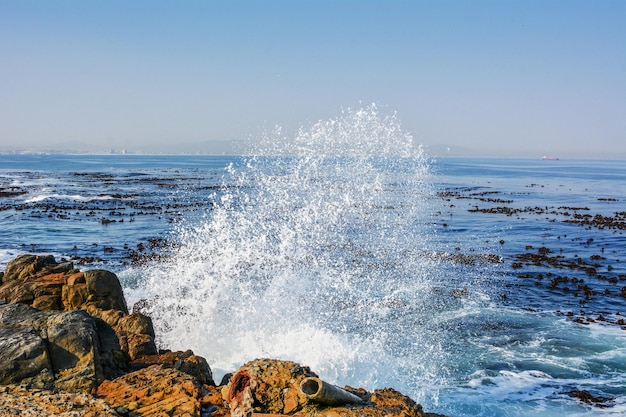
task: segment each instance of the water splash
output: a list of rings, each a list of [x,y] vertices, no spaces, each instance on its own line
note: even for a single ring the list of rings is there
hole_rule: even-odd
[[[433,290],[437,259],[429,256],[429,203],[431,195],[428,167],[421,149],[414,144],[412,136],[402,130],[395,114],[384,114],[375,104],[364,108],[343,110],[337,118],[311,124],[291,137],[278,129],[264,137],[253,156],[246,159],[242,166],[229,166],[223,191],[214,195],[215,207],[200,224],[186,224],[178,232],[180,247],[172,261],[146,273],[142,285],[142,295],[151,300],[147,313],[154,317],[159,345],[173,349],[191,348],[208,359],[215,373],[233,371],[246,361],[260,356],[294,360],[309,366],[326,379],[368,388],[391,386],[409,393],[418,401],[437,396],[437,380],[441,375],[442,344],[424,314],[441,308],[449,297],[438,296]]]

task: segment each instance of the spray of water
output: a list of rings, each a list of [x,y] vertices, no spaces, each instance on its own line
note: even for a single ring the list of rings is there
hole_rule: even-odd
[[[150,300],[147,313],[154,318],[159,345],[173,349],[191,348],[208,359],[215,373],[234,371],[246,361],[260,356],[294,360],[309,366],[327,380],[369,388],[392,386],[411,394],[417,401],[437,397],[435,380],[441,377],[442,348],[430,318],[432,312],[441,308],[441,300],[433,290],[435,259],[422,255],[429,251],[429,195],[428,167],[420,148],[415,146],[411,135],[403,131],[395,114],[384,114],[375,104],[360,109],[346,109],[336,118],[315,123],[290,136],[277,129],[262,140],[256,152],[240,166],[230,166],[225,177],[223,191],[213,196],[216,205],[201,224],[185,224],[178,232],[180,248],[170,262],[146,272],[142,285],[143,296]]]

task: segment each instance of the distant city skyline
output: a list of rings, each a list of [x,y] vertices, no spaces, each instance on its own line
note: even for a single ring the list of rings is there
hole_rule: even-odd
[[[291,132],[320,120],[336,117],[342,109],[376,102],[383,111],[397,114],[403,128],[432,154],[458,156],[504,156],[626,159],[626,1],[543,0],[513,1],[370,1],[276,1],[156,1],[0,0],[0,151],[49,150],[97,152],[186,153],[236,153],[277,124]]]

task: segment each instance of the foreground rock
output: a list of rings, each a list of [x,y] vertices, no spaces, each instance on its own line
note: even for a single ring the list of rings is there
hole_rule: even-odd
[[[201,411],[200,399],[201,395],[201,386],[197,380],[191,376],[172,368],[166,368],[156,365],[134,372],[111,381],[105,381],[97,388],[96,397],[101,399],[117,408],[121,414],[131,414],[147,417],[152,416],[180,416],[184,415],[199,416]]]
[[[24,383],[34,388],[89,392],[106,378],[114,378],[122,374],[128,368],[118,344],[111,338],[105,324],[90,316],[85,311],[55,312],[41,311],[23,304],[2,304],[0,308],[0,384]]]
[[[372,417],[423,417],[422,407],[409,398],[392,389],[377,390],[371,393],[364,390],[347,387],[341,388],[320,380],[309,368],[293,362],[268,359],[259,359],[243,365],[232,377],[229,383],[222,389],[222,396],[229,406],[232,417],[244,417],[257,414],[308,416],[345,417],[367,416]]]
[[[243,416],[322,416],[425,417],[421,407],[408,397],[391,389],[376,390],[372,392],[348,387],[341,388],[321,380],[307,367],[293,362],[268,359],[258,359],[245,364],[218,387],[214,383],[211,370],[206,360],[190,351],[157,352],[151,319],[139,312],[129,314],[119,280],[111,272],[100,270],[82,272],[74,269],[72,263],[57,263],[52,256],[23,255],[9,263],[4,274],[0,273],[0,417],[11,416],[157,417],[170,416],[200,417]]]
[[[4,304],[0,306],[0,384],[25,382],[36,388],[89,392],[106,379],[112,379],[129,371],[131,361],[143,356],[157,354],[154,339],[154,332],[150,318],[140,313],[129,314],[119,280],[111,272],[100,270],[82,272],[73,268],[72,263],[57,263],[52,256],[23,255],[8,263],[0,283],[0,299]]]
[[[0,386],[0,417],[13,417],[17,416],[24,417],[116,417],[120,416],[111,405],[88,394],[82,393],[55,392],[43,390],[29,389],[19,386]]]

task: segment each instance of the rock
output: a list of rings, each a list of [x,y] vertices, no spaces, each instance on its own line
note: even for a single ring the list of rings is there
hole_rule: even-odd
[[[72,310],[80,308],[87,303],[89,295],[84,277],[84,273],[80,272],[72,275],[67,279],[67,284],[62,287],[62,301],[64,310]]]
[[[113,309],[121,311],[128,315],[128,310],[121,285],[116,275],[108,271],[102,270],[91,270],[84,273],[88,295],[88,301],[98,308],[105,310]]]
[[[69,310],[89,307],[104,310],[114,310],[122,312],[124,314],[129,314],[121,285],[116,275],[108,271],[102,270],[91,270],[83,272],[77,272],[65,277],[65,283],[62,294],[64,307],[65,310]]]
[[[123,407],[129,410],[131,415],[146,417],[175,416],[200,416],[201,410],[200,398],[203,392],[199,383],[191,376],[172,368],[168,368],[158,365],[153,365],[118,378],[112,381],[105,381],[97,388],[96,397],[105,401],[114,407]]]
[[[134,334],[146,334],[152,337],[156,336],[155,335],[152,320],[147,316],[141,313],[132,313],[124,316],[120,318],[117,324],[117,328],[120,332],[124,332]]]
[[[571,397],[576,398],[585,403],[601,408],[607,408],[613,406],[615,398],[610,397],[596,396],[592,394],[586,390],[581,390],[576,389],[560,393],[565,394]]]
[[[102,270],[94,270],[83,272],[74,269],[71,262],[58,264],[52,256],[23,255],[8,263],[0,289],[0,298],[4,299],[9,302],[30,304],[37,303],[44,309],[73,310],[83,308],[87,305],[104,310],[117,310],[128,315],[127,305],[123,295],[122,288],[116,275],[108,271]],[[55,296],[54,299],[42,300],[36,301],[39,297]],[[57,302],[61,296],[62,305]]]
[[[62,310],[62,300],[61,296],[57,295],[43,295],[34,299],[31,306],[40,310]]]
[[[9,302],[18,303],[23,303],[31,305],[35,303],[46,304],[38,298],[46,298],[53,295],[56,299],[60,298],[65,280],[63,272],[45,275],[37,275],[22,277],[4,282],[0,288],[0,298],[4,299]]]
[[[82,311],[75,311],[64,313],[51,313],[45,324],[45,331],[55,379],[55,388],[67,391],[77,391],[88,392],[104,379],[100,362],[100,350],[99,341],[94,320],[89,315]]]
[[[25,327],[16,329],[6,328],[0,329],[0,384],[24,383],[40,387],[53,387],[54,378],[49,355],[45,341],[41,338],[36,330],[31,327]]]
[[[367,406],[358,413],[362,415],[377,416],[422,416],[422,407],[410,398],[404,395],[399,392],[389,388],[374,390],[370,398],[372,405],[372,407]]]
[[[109,404],[90,395],[83,393],[54,392],[45,390],[33,389],[27,389],[17,385],[11,385],[4,387],[0,387],[0,417],[13,417],[17,416],[28,417],[120,417]]]
[[[151,319],[147,316],[140,313],[125,314],[118,310],[102,310],[97,308],[92,305],[86,305],[85,308],[90,314],[101,319],[113,328],[122,350],[126,353],[130,360],[134,360],[145,355],[153,355],[157,354],[154,331]]]
[[[121,346],[119,339],[115,331],[109,324],[102,320],[94,317],[97,332],[100,343],[100,363],[102,368],[102,372],[105,378],[113,378],[129,371],[130,367],[128,356]]]
[[[360,416],[381,417],[423,417],[422,408],[407,396],[388,388],[369,393],[362,389],[332,387],[359,397],[362,401],[358,403],[347,402],[343,405],[331,406],[311,400],[301,390],[302,382],[316,376],[310,369],[293,362],[268,359],[257,359],[244,365],[233,375],[228,384],[222,388],[223,399],[227,402],[234,417],[254,415],[254,413],[267,414],[287,414],[299,416],[354,417]]]
[[[155,337],[152,321],[149,317],[141,313],[131,313],[133,314],[123,316],[117,321],[116,332],[120,338],[120,342],[126,346],[125,350],[128,354],[131,360],[135,360],[143,356],[157,354],[156,345],[154,341]]]
[[[53,256],[49,255],[44,256],[30,255],[21,255],[7,264],[2,282],[5,283],[18,279],[22,279],[27,276],[34,276],[47,268],[58,266]]]
[[[128,310],[120,282],[115,274],[104,270],[94,270],[82,272],[74,269],[71,263],[57,263],[52,256],[22,255],[7,264],[7,269],[0,288],[0,298],[12,303],[23,303],[44,311],[71,311],[81,309],[102,320],[116,331],[113,335],[107,333],[104,343],[109,347],[104,354],[109,356],[108,361],[119,362],[117,351],[121,348],[130,360],[146,355],[153,355],[157,353],[154,331],[150,318],[140,313],[128,314]],[[106,332],[106,327],[99,324],[98,329]]]
[[[143,356],[132,362],[132,366],[137,369],[147,367],[152,365],[159,364],[164,367],[173,368],[192,376],[201,384],[215,386],[213,379],[212,372],[206,360],[202,357],[196,355],[190,350],[186,351],[166,352],[156,355],[149,355]]]
[[[95,319],[83,311],[61,312],[41,311],[22,304],[1,304],[0,309],[0,374],[0,384],[25,383],[37,388],[88,392],[106,378],[113,378],[121,374],[128,364],[124,361],[116,362],[111,358],[126,359],[117,345],[118,355],[114,354],[115,346],[101,346]]]
[[[228,403],[233,417],[244,417],[253,412],[258,413],[285,414],[300,411],[308,404],[308,398],[300,390],[300,384],[306,377],[317,376],[307,367],[303,367],[294,362],[269,359],[258,359],[243,365],[231,378],[229,382],[222,390],[224,400]]]

